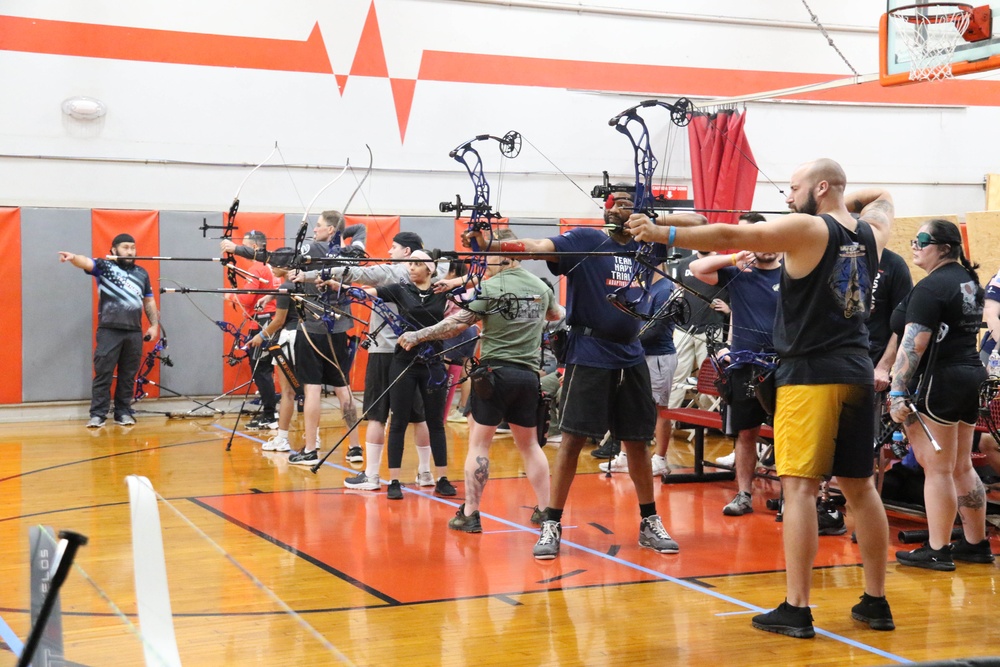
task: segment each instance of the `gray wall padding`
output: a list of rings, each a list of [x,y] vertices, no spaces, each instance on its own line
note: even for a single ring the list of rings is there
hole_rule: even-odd
[[[232,337],[222,332],[211,320],[222,320],[224,303],[222,294],[174,294],[160,294],[161,316],[168,335],[168,348],[166,353],[174,363],[173,367],[161,366],[161,382],[163,386],[183,395],[216,395],[222,392],[222,356],[232,343]],[[209,230],[205,239],[199,229],[204,219],[211,225],[221,225],[224,217],[219,213],[175,212],[160,212],[160,254],[164,256],[185,257],[220,257],[219,230]],[[160,263],[160,285],[153,288],[187,287],[216,289],[228,285],[224,278],[225,272],[220,263],[202,262],[165,261]],[[161,391],[161,397],[173,396],[169,391]]]
[[[91,394],[93,341],[92,301],[95,290],[95,279],[71,265],[59,263],[57,253],[61,250],[90,256],[91,250],[91,210],[72,209],[23,208],[21,212],[22,320],[23,398],[24,402],[89,399]]]

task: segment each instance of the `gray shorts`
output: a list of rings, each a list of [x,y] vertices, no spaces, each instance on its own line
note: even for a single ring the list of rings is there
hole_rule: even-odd
[[[663,355],[654,355],[645,357],[649,372],[653,399],[657,406],[668,407],[672,387],[673,377],[677,367],[677,353]]]

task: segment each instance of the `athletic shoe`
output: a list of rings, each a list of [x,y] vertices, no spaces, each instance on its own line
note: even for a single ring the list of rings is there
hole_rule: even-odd
[[[817,501],[818,536],[831,536],[842,535],[846,533],[846,527],[843,515],[830,501]]]
[[[607,462],[599,464],[599,469],[603,472],[616,472],[628,473],[628,464],[626,452],[622,451],[615,456],[614,458]]]
[[[457,492],[454,486],[448,481],[447,477],[442,476],[438,480],[435,486],[434,492],[439,495],[443,496],[452,497],[457,495]]]
[[[896,551],[897,564],[939,571],[955,571],[955,566],[950,545],[938,550],[933,549],[926,543],[919,548],[911,551]]]
[[[735,462],[735,450],[728,455],[716,458],[715,461],[718,464],[728,466],[734,466]]]
[[[556,558],[559,552],[561,537],[561,525],[558,521],[544,520],[541,525],[540,536],[533,549],[533,555],[535,559],[542,560],[550,560]]]
[[[318,463],[318,454],[316,449],[307,453],[304,449],[299,451],[294,452],[290,455],[288,460],[290,464],[308,466],[314,465]]]
[[[541,525],[545,517],[545,512],[536,505],[533,509],[532,514],[530,518],[530,523],[537,525]]]
[[[344,486],[348,488],[374,491],[380,489],[380,478],[378,474],[368,477],[364,471],[354,476],[344,479]]]
[[[640,547],[649,548],[660,553],[679,553],[679,544],[672,539],[663,526],[659,516],[654,515],[643,519],[640,524],[639,543]]]
[[[97,416],[91,417],[86,426],[88,428],[100,428],[104,426],[106,422],[105,418]]]
[[[995,559],[991,551],[989,539],[985,539],[977,544],[970,544],[963,536],[959,541],[955,542],[950,545],[951,553],[953,560],[974,563],[992,563]]]
[[[753,509],[751,495],[745,492],[738,492],[734,499],[724,507],[723,514],[727,516],[741,516],[746,514],[753,513]]]
[[[467,417],[457,409],[452,409],[449,413],[446,420],[447,422],[460,423],[467,423]]]
[[[403,495],[400,482],[397,480],[392,480],[389,485],[387,492],[387,499],[392,500],[403,500]]]
[[[653,454],[651,458],[652,468],[652,473],[654,477],[670,474],[671,469],[667,463],[665,457]]]
[[[775,468],[774,448],[773,444],[763,443],[759,441],[756,444],[758,460],[758,464],[765,469],[774,470]]]
[[[561,443],[563,436],[562,432],[557,432],[550,435],[546,435],[546,444],[556,444]]]
[[[859,603],[852,608],[852,618],[868,624],[872,630],[890,631],[895,629],[890,608],[885,597],[874,597],[865,593],[861,597]]]
[[[135,419],[131,415],[127,414],[115,418],[115,423],[120,426],[132,426],[136,424]]]
[[[808,607],[796,607],[789,604],[785,601],[777,608],[769,612],[752,617],[753,628],[797,638],[813,638],[815,633],[811,611]]]
[[[422,472],[418,470],[415,482],[418,486],[423,487],[428,487],[435,486],[434,477],[430,471]]]
[[[495,432],[495,433],[500,434],[510,434],[511,430],[508,423],[505,421],[499,424]]]
[[[246,424],[246,430],[269,430],[273,428],[277,428],[277,421],[273,414],[267,414],[259,413]]]
[[[346,456],[346,460],[350,463],[363,463],[364,459],[362,448],[359,446],[353,446],[348,449]]]
[[[465,506],[463,502],[458,509],[455,516],[448,523],[449,528],[469,533],[481,533],[482,529],[479,511],[475,511],[470,515],[466,516],[464,513]]]
[[[289,441],[285,437],[274,436],[261,446],[263,451],[271,451],[286,452],[291,450]]]
[[[599,459],[611,459],[620,453],[621,449],[620,442],[612,440],[608,437],[595,449],[591,453],[591,457]]]

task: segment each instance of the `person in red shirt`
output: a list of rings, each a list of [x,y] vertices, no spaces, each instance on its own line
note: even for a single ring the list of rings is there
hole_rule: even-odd
[[[277,401],[273,375],[273,366],[266,350],[261,347],[249,347],[249,359],[253,373],[253,381],[256,385],[260,396],[261,410],[247,425],[247,430],[274,429],[278,426],[275,412]],[[270,295],[252,294],[227,294],[226,298],[236,303],[246,317],[251,318],[256,324],[250,332],[248,336],[256,335],[273,318],[276,308],[274,297]],[[244,289],[275,289],[280,286],[269,266],[263,262],[255,259],[245,273],[240,272],[244,279]],[[266,236],[263,232],[251,230],[243,238],[243,246],[253,252],[253,256],[266,255]],[[222,240],[220,245],[223,252],[233,252],[237,246],[231,240]]]

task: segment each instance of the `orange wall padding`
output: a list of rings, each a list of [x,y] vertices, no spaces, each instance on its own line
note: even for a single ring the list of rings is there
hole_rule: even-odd
[[[346,225],[364,224],[367,228],[366,251],[370,257],[380,258],[386,258],[394,236],[400,231],[400,216],[355,216],[349,215],[345,217]],[[364,391],[364,379],[368,352],[359,346],[351,369],[351,386],[353,391]],[[364,320],[369,320],[371,313],[367,309],[355,306],[351,309],[353,315]],[[355,323],[352,333],[357,333],[361,325]]]
[[[0,300],[4,305],[5,325],[0,331],[0,366],[3,370],[3,381],[0,385],[0,403],[9,403],[14,404],[22,402],[22,321],[21,248],[21,217],[19,208],[0,208],[0,248],[6,248],[4,259],[0,264]]]
[[[235,222],[237,229],[233,232],[232,240],[240,245],[244,235],[252,231],[262,231],[268,238],[267,249],[275,249],[284,245],[285,229],[285,215],[281,213],[247,213],[238,213]],[[250,380],[252,368],[246,361],[236,366],[231,366],[223,361],[223,391],[228,392]],[[224,319],[238,328],[242,325],[242,332],[247,333],[251,328],[251,323],[247,321],[241,306],[237,303],[226,300],[220,295],[219,300],[223,303]],[[228,353],[233,344],[233,337],[228,334],[221,334],[223,338],[223,354]],[[220,285],[225,288],[231,288],[227,278],[225,268],[220,267]],[[243,258],[236,258],[236,266],[243,269],[248,269],[252,262]],[[240,288],[246,287],[246,280],[238,274],[237,283]],[[235,395],[242,397],[246,387]],[[250,393],[256,390],[251,384]]]
[[[136,252],[138,256],[154,256],[159,254],[159,231],[158,227],[159,213],[154,211],[107,210],[93,209],[92,214],[92,257],[100,259],[109,254],[112,240],[119,233],[130,233],[136,240]],[[159,262],[140,261],[136,262],[148,272],[155,299],[159,310]],[[96,337],[98,292],[95,288],[93,294],[94,315],[93,320],[94,333]],[[159,388],[149,385],[147,389],[149,397],[159,397]],[[159,364],[149,375],[150,380],[159,382]],[[144,343],[144,354],[149,352],[156,343],[152,341]],[[143,317],[143,330],[149,326],[144,316]]]

